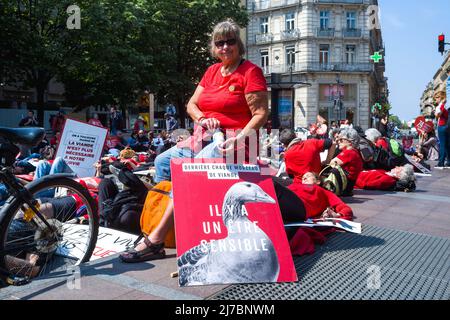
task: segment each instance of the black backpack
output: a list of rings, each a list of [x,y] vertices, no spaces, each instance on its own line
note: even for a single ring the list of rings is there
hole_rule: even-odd
[[[364,163],[369,163],[373,161],[375,156],[375,151],[376,147],[368,140],[365,138],[360,136],[359,149],[361,157]]]
[[[388,145],[388,150],[381,147],[378,147],[375,151],[375,155],[374,160],[377,166],[377,167],[381,168],[385,170],[390,170],[396,167],[406,165],[407,161],[404,155],[405,154],[404,150],[402,146],[399,142],[394,139],[384,138]]]

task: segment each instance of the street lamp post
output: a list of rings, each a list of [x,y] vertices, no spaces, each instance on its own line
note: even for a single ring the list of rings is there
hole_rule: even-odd
[[[341,88],[342,82],[340,79],[339,73],[336,77],[337,89],[337,99],[335,99],[335,107],[336,115],[338,119],[336,120],[339,122],[341,121],[343,104],[342,100],[343,96],[341,94]]]

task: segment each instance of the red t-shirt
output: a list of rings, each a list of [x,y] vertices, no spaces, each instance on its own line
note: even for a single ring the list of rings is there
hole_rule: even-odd
[[[388,190],[392,189],[395,185],[397,180],[393,177],[389,176],[386,171],[382,170],[371,170],[369,171],[362,171],[359,175],[355,184],[355,188],[359,189],[376,190]]]
[[[339,159],[343,162],[342,168],[348,172],[348,180],[352,181],[356,181],[359,174],[363,169],[363,161],[358,151],[354,149],[345,149],[336,157]]]
[[[319,216],[329,207],[333,208],[336,212],[341,214],[341,218],[348,220],[350,220],[353,218],[353,214],[351,208],[344,203],[341,199],[331,192],[317,185],[307,185],[299,183],[294,183],[287,187],[292,191],[301,199],[304,204],[306,212],[306,218],[311,218]]]
[[[438,126],[445,126],[447,124],[448,120],[448,112],[446,108],[445,107],[445,103],[442,103],[440,106],[440,110],[441,114],[438,121]]]
[[[320,153],[324,151],[325,140],[309,139],[310,140],[303,141],[290,147],[285,154],[286,172],[290,175],[294,175],[294,182],[301,182],[303,175],[308,172],[313,172],[319,174],[321,170],[321,164]]]
[[[245,98],[245,94],[261,91],[267,91],[267,85],[262,71],[259,67],[247,60],[246,60],[230,75],[223,78],[221,71],[222,63],[215,64],[209,67],[199,84],[204,89],[199,98],[198,107],[204,114],[207,119],[213,117],[220,121],[220,125],[222,129],[241,129],[245,127],[252,117],[249,107]]]

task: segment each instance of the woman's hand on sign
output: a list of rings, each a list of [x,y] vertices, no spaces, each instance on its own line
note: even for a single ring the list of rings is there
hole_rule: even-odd
[[[213,131],[220,128],[220,121],[215,118],[202,118],[199,123],[202,127],[208,129],[206,130],[211,130]]]
[[[228,139],[224,141],[221,145],[218,146],[219,151],[224,155],[225,155],[230,152],[234,152],[234,150],[237,150],[245,147],[244,143],[245,139],[245,137],[244,136],[239,134],[235,137],[228,138]]]

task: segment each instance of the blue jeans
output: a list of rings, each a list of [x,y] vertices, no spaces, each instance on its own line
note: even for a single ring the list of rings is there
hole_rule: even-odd
[[[448,133],[447,132],[447,126],[439,126],[438,128],[439,148],[439,165],[444,165],[444,162],[447,157],[447,165],[449,165],[450,163],[450,138]]]
[[[36,169],[34,180],[38,179],[44,176],[49,175],[60,173],[74,173],[61,157],[57,157],[54,161],[52,165],[47,161],[44,160],[40,161]]]
[[[47,161],[43,160],[39,162],[34,176],[34,180],[38,179],[45,176],[60,173],[74,173],[61,157],[56,157],[52,165]],[[55,189],[49,189],[38,193],[36,196],[38,198],[44,197],[53,198]]]
[[[170,181],[171,179],[170,161],[174,158],[221,158],[223,157],[218,149],[218,145],[224,141],[224,137],[221,132],[217,132],[211,140],[206,147],[196,154],[194,151],[188,148],[180,148],[175,146],[158,155],[155,159],[155,182],[158,183],[162,181]]]

